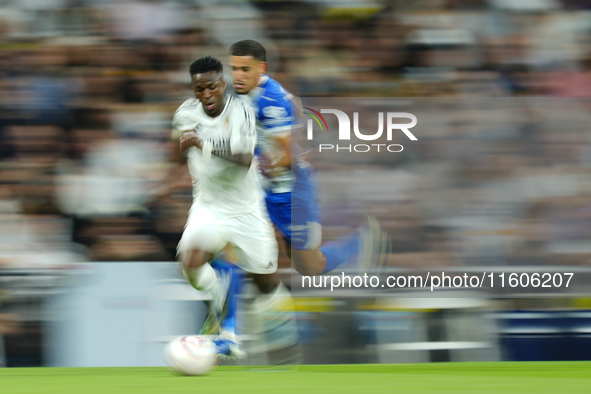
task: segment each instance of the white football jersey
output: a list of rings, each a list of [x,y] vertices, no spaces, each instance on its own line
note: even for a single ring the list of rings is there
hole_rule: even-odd
[[[201,140],[210,144],[211,154],[195,147],[190,147],[187,154],[188,166],[193,182],[193,205],[204,206],[226,217],[230,217],[250,213],[261,208],[264,196],[261,188],[256,157],[249,168],[224,160],[223,155],[253,153],[257,142],[255,116],[249,102],[239,97],[228,95],[226,99],[226,105],[221,114],[214,118],[207,115],[204,111],[201,103],[196,99],[186,100],[177,110],[174,116],[172,134],[175,139],[185,132],[194,132]]]

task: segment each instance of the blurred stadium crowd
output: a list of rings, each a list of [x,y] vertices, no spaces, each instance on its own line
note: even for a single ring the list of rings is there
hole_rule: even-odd
[[[190,1],[27,1],[3,1],[0,14],[2,30],[1,58],[0,199],[2,226],[0,261],[7,266],[49,266],[66,260],[63,253],[92,260],[171,260],[190,202],[189,177],[180,172],[170,174],[169,151],[177,148],[167,136],[172,111],[190,94],[186,65],[204,53],[226,58],[227,45],[248,35],[270,46],[270,73],[300,97],[491,97],[528,96],[587,96],[591,88],[588,43],[591,36],[591,14],[583,1],[406,1],[330,2],[314,1],[224,2]],[[413,173],[428,172],[441,183],[431,188],[446,186],[459,209],[468,210],[480,205],[481,211],[492,196],[475,185],[480,181],[499,184],[520,178],[541,181],[548,190],[513,196],[521,212],[501,212],[503,207],[489,207],[487,215],[508,214],[519,222],[494,236],[522,238],[533,254],[541,252],[536,243],[549,238],[584,239],[590,235],[589,207],[585,202],[590,149],[584,101],[580,101],[577,119],[569,114],[551,123],[541,119],[499,120],[502,104],[493,112],[481,107],[480,120],[466,120],[462,113],[454,117],[456,123],[423,132],[419,154],[414,159]],[[421,196],[430,194],[427,185],[407,194],[401,208],[391,214],[395,240],[405,239],[398,251],[436,250],[447,237],[444,225],[433,226],[429,211],[420,206]],[[425,232],[435,243],[426,248],[418,231]],[[563,100],[551,105],[557,114],[566,114],[555,106],[573,107]],[[472,149],[479,141],[486,151]],[[551,181],[552,171],[562,184]],[[474,221],[491,223],[482,216]]]
[[[591,94],[591,3],[581,0],[401,0],[340,1],[82,0],[1,0],[0,5],[0,269],[61,268],[74,261],[172,261],[191,201],[189,173],[169,161],[170,153],[179,147],[168,138],[172,113],[191,93],[187,69],[193,60],[208,53],[226,61],[228,45],[244,37],[259,40],[269,48],[269,73],[293,93],[302,97],[453,97],[475,105],[469,112],[440,105],[435,111],[448,115],[447,121],[424,130],[420,146],[393,163],[369,159],[367,168],[355,169],[319,161],[319,168],[332,172],[321,178],[328,237],[339,232],[337,222],[331,229],[331,207],[338,206],[344,187],[353,201],[367,198],[354,187],[356,177],[377,185],[371,204],[396,243],[393,264],[403,266],[427,263],[431,265],[589,264],[591,228],[591,136],[588,117],[590,102],[580,98]],[[535,96],[563,97],[558,100],[526,99]],[[0,328],[9,333],[11,325],[0,320]],[[502,97],[520,97],[514,101],[503,101]]]

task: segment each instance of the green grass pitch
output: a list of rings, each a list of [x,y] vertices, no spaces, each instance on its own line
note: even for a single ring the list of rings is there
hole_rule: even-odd
[[[116,394],[139,393],[146,394],[159,393],[225,393],[282,394],[349,393],[362,394],[385,393],[525,393],[591,393],[591,362],[501,362],[493,363],[379,364],[351,365],[302,366],[293,371],[274,371],[263,368],[229,367],[218,367],[209,375],[197,377],[176,376],[164,368],[10,368],[0,369],[0,394],[40,393],[45,394]]]

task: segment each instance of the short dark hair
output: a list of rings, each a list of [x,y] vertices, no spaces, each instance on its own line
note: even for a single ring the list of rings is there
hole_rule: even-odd
[[[193,62],[190,66],[190,75],[200,74],[213,71],[217,72],[219,74],[223,72],[223,65],[220,60],[217,59],[210,56],[206,56],[198,59]]]
[[[249,39],[236,42],[230,48],[230,56],[251,56],[255,59],[261,61],[266,62],[266,50],[259,42]]]

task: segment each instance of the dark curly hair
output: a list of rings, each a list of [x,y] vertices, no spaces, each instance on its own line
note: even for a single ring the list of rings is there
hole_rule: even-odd
[[[200,58],[192,63],[189,70],[191,75],[200,74],[213,71],[216,71],[218,74],[223,72],[223,65],[220,60],[217,59],[210,56],[206,56]]]
[[[230,56],[251,56],[255,59],[261,61],[266,62],[266,51],[264,47],[259,42],[249,39],[236,42],[230,48]]]

